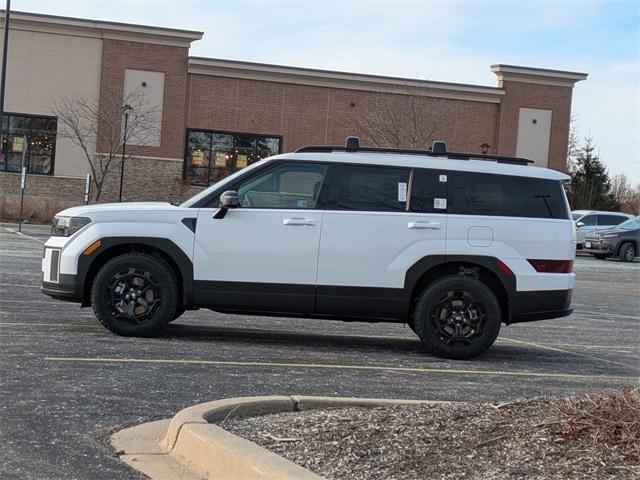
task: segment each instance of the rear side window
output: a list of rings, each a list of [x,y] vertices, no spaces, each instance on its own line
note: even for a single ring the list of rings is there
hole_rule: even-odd
[[[628,218],[617,215],[598,215],[598,225],[607,226],[613,226],[618,225]]]
[[[334,171],[328,208],[338,210],[371,211],[387,211],[392,212],[405,211],[407,202],[409,175],[409,169],[378,167],[341,165],[336,167]]]
[[[448,176],[447,172],[441,171],[422,169],[415,169],[411,181],[411,197],[409,209],[411,212],[430,213],[446,213],[446,206],[441,201],[447,199],[447,182]]]
[[[449,201],[447,213],[458,214],[565,219],[570,218],[565,201],[564,193],[560,181],[523,177],[464,172],[449,172]]]

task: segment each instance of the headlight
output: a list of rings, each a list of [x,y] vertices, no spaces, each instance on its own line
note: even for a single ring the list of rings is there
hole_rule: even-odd
[[[615,238],[619,236],[619,234],[606,234],[601,236],[603,237],[601,238]]]
[[[90,218],[82,217],[61,217],[55,216],[52,223],[52,236],[58,236],[69,237],[91,222]]]

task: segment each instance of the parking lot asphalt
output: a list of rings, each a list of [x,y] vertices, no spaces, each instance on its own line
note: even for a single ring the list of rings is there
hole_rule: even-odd
[[[51,299],[40,293],[40,263],[44,229],[26,228],[26,237],[0,225],[0,479],[133,479],[141,476],[118,461],[105,445],[106,434],[123,426],[168,417],[193,404],[227,397],[282,394],[400,398],[483,402],[504,401],[533,396],[590,393],[613,390],[624,384],[638,384],[640,361],[640,265],[578,256],[575,267],[578,279],[574,295],[575,312],[571,317],[503,327],[495,347],[482,357],[466,362],[440,359],[421,352],[415,335],[405,325],[332,322],[302,319],[232,316],[205,311],[187,312],[158,339],[120,338],[100,327],[91,310]]]

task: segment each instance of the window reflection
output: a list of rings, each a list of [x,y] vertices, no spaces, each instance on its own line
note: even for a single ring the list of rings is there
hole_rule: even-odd
[[[214,132],[187,130],[187,143],[185,163],[185,178],[194,184],[203,185],[209,185],[263,158],[280,153],[281,138],[265,136],[254,134]]]
[[[53,174],[53,169],[57,124],[57,120],[51,117],[33,116],[9,113],[3,115],[2,128],[2,142],[0,146],[0,171],[19,172],[24,163],[28,173],[35,174]]]

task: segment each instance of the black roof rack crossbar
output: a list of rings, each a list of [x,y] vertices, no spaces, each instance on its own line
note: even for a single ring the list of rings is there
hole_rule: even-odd
[[[376,147],[361,147],[356,151],[368,152],[406,154],[423,155],[435,157],[445,156],[450,159],[463,160],[470,160],[472,159],[492,161],[499,163],[521,165],[526,165],[536,163],[531,160],[519,157],[506,156],[487,154],[464,153],[456,152],[447,152],[443,154],[435,153],[430,150]],[[344,146],[318,145],[314,146],[305,146],[296,150],[295,153],[330,153],[336,151],[350,151]]]

